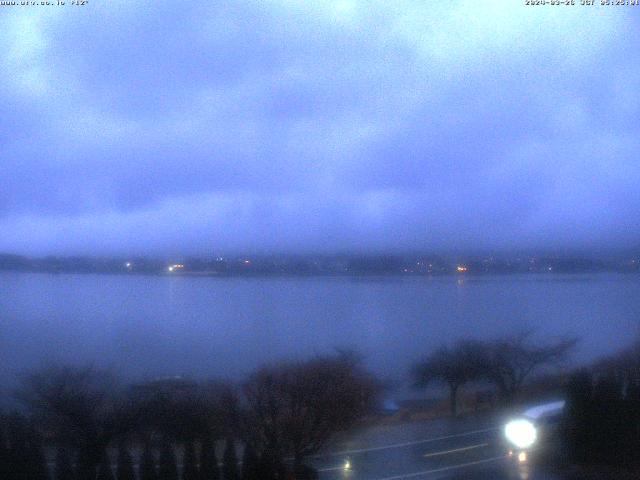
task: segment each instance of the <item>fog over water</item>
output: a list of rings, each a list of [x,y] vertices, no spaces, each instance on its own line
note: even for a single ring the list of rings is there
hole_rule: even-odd
[[[613,351],[631,341],[640,331],[640,277],[630,274],[546,275],[410,278],[202,278],[147,276],[19,274],[1,273],[0,280],[0,354],[3,380],[11,384],[18,374],[47,362],[84,363],[110,367],[126,379],[164,375],[223,376],[238,379],[264,362],[325,352],[335,347],[355,347],[364,354],[369,367],[382,376],[398,382],[406,381],[408,365],[443,342],[453,341],[463,335],[486,338],[534,327],[544,341],[568,333],[582,337],[575,361],[584,361]]]

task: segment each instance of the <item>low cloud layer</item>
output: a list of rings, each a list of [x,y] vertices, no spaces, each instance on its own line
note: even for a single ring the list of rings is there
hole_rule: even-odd
[[[0,73],[0,250],[34,254],[57,253],[181,252],[186,253],[244,250],[338,250],[547,247],[630,247],[638,244],[640,218],[640,92],[640,59],[633,41],[640,25],[640,7],[525,7],[520,3],[459,1],[434,6],[407,1],[340,0],[315,3],[289,0],[196,2],[108,1],[81,7],[0,7]]]

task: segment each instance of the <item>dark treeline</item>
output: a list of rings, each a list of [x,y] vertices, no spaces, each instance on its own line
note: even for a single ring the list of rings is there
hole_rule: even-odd
[[[636,344],[619,354],[606,359],[589,368],[580,369],[571,376],[567,391],[567,410],[563,430],[564,443],[570,460],[582,464],[606,464],[616,466],[640,465],[640,341]]]
[[[348,429],[370,412],[375,403],[379,388],[375,380],[362,366],[356,355],[342,352],[335,355],[316,357],[306,361],[283,363],[259,369],[239,386],[217,381],[198,382],[177,378],[162,379],[131,385],[122,385],[108,372],[91,368],[53,367],[33,373],[25,378],[17,395],[26,408],[22,412],[2,415],[0,425],[0,478],[8,480],[242,480],[309,479],[317,478],[317,473],[305,463],[306,459],[323,448],[335,433]]]
[[[0,271],[44,272],[49,273],[81,273],[203,275],[255,275],[259,276],[280,275],[345,275],[366,276],[389,275],[504,274],[529,273],[578,273],[610,271],[615,272],[640,272],[640,257],[635,254],[628,254],[605,259],[585,256],[547,255],[485,256],[473,255],[446,256],[425,254],[395,255],[258,255],[241,256],[183,257],[165,259],[142,257],[101,258],[84,256],[50,256],[36,258],[0,253]]]
[[[238,386],[225,381],[196,381],[175,377],[123,385],[110,371],[67,366],[47,368],[25,376],[16,395],[24,407],[20,412],[0,415],[0,479],[12,480],[297,480],[319,478],[307,459],[325,448],[336,433],[346,431],[375,410],[381,386],[364,367],[356,354],[340,351],[334,355],[318,356],[305,361],[280,363],[258,369]],[[640,460],[640,342],[635,347],[568,376],[566,394],[567,406],[562,431],[563,445],[570,463],[585,464],[636,465]],[[522,400],[522,389],[536,370],[561,364],[571,352],[576,343],[574,339],[540,342],[527,332],[488,341],[466,340],[439,349],[414,366],[412,372],[415,385],[422,387],[435,380],[448,387],[451,409],[456,415],[459,389],[469,383],[492,384],[503,406]]]

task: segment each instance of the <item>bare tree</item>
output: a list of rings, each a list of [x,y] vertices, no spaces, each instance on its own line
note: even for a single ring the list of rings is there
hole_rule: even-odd
[[[53,478],[56,480],[74,480],[75,476],[72,459],[69,451],[64,447],[59,447],[56,453],[55,466]]]
[[[222,438],[232,428],[230,424],[235,417],[237,408],[232,386],[226,382],[212,382],[201,383],[181,378],[165,378],[137,384],[129,388],[129,397],[137,415],[137,420],[142,431],[159,433],[177,442],[190,442],[198,440]]]
[[[127,445],[122,443],[119,446],[117,455],[116,476],[118,480],[135,480],[136,478],[132,458]]]
[[[240,476],[239,477],[238,461],[236,453],[236,449],[234,440],[229,436],[225,441],[225,446],[223,454],[223,462],[222,471],[224,480],[239,480]]]
[[[139,472],[139,476],[140,480],[158,480],[158,475],[156,467],[156,457],[149,443],[150,442],[146,442],[144,447],[140,461]]]
[[[18,396],[28,407],[45,430],[53,432],[58,442],[71,446],[78,450],[80,474],[91,476],[101,459],[106,448],[113,439],[132,429],[134,425],[126,403],[122,402],[115,394],[118,390],[113,377],[107,372],[90,368],[62,367],[51,367],[32,374],[25,378]]]
[[[274,464],[280,464],[285,455],[292,455],[296,466],[300,466],[306,457],[317,452],[324,447],[335,433],[349,428],[369,411],[378,391],[378,384],[369,373],[365,371],[353,355],[341,353],[334,356],[320,356],[304,362],[283,364],[257,370],[244,385],[244,393],[247,404],[246,429],[251,436],[250,442],[261,451],[262,457],[269,456]]]
[[[3,475],[1,478],[9,480],[47,480],[48,472],[41,434],[29,420],[20,414],[15,413],[0,419],[1,440],[3,444],[0,450],[2,454],[0,470]]]
[[[511,402],[515,396],[520,390],[525,380],[533,371],[546,365],[552,365],[564,361],[569,355],[577,343],[577,338],[567,338],[543,345],[537,345],[532,342],[532,331],[527,331],[516,335],[501,338],[487,344],[484,355],[484,373],[489,381],[493,383],[504,401]]]
[[[474,341],[460,341],[452,347],[443,346],[424,360],[413,366],[412,373],[415,387],[423,388],[434,382],[439,382],[447,385],[449,389],[449,395],[450,407],[452,415],[457,416],[457,398],[460,387],[467,383],[481,378],[483,370],[483,347],[481,343]]]
[[[210,437],[206,437],[201,443],[200,456],[200,466],[201,478],[204,480],[220,480],[220,473],[214,444],[212,442]]]

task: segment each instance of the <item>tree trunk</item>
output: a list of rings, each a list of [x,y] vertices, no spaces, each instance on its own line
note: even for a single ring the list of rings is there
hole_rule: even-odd
[[[79,480],[95,480],[97,466],[100,460],[101,451],[98,446],[90,445],[83,445],[80,449],[78,456],[78,471],[77,475]]]
[[[457,394],[459,386],[460,385],[452,385],[454,384],[450,385],[450,408],[452,416],[456,417],[458,412],[457,411]]]

